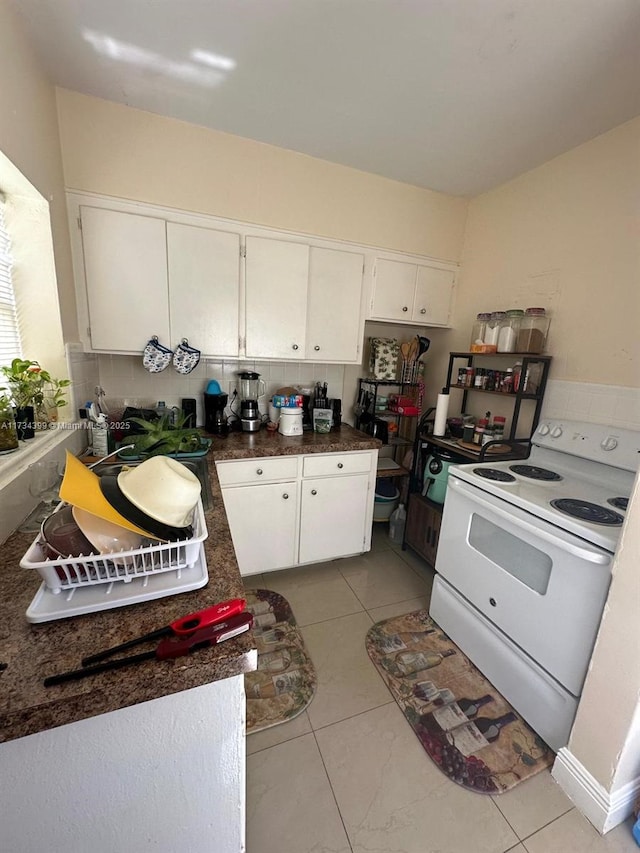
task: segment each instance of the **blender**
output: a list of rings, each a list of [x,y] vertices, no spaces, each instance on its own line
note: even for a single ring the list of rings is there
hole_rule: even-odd
[[[262,422],[262,418],[258,406],[258,399],[265,394],[265,385],[264,381],[260,379],[260,374],[252,371],[244,371],[238,373],[239,378],[240,396],[240,418],[243,431],[252,432],[259,430]]]

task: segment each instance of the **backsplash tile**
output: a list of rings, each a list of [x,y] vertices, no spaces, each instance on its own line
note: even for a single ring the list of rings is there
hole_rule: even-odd
[[[266,413],[268,400],[278,388],[289,385],[298,386],[312,386],[316,382],[327,382],[330,397],[343,397],[345,367],[341,365],[311,364],[305,362],[227,361],[216,359],[203,359],[191,374],[184,376],[175,372],[171,366],[158,374],[151,374],[143,368],[141,357],[120,355],[91,356],[97,359],[97,377],[93,384],[101,384],[106,393],[107,402],[115,406],[155,406],[159,400],[164,400],[168,407],[179,406],[182,398],[189,397],[196,399],[198,425],[204,424],[203,394],[209,379],[217,379],[223,391],[229,394],[230,402],[234,388],[239,390],[238,372],[245,370],[257,371],[266,384],[266,395],[260,402],[260,410]],[[88,398],[93,397],[93,385]]]
[[[632,429],[640,429],[640,389],[621,386],[573,382],[561,380],[548,380],[542,414],[542,419],[546,418],[583,420],[587,422],[608,424],[613,427]]]

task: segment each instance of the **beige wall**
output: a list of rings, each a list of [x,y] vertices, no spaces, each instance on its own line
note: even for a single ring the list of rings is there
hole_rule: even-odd
[[[445,350],[467,348],[473,319],[479,311],[544,306],[552,315],[548,350],[554,357],[550,378],[635,387],[640,386],[640,245],[638,226],[638,200],[640,196],[640,117],[470,201],[453,331],[432,353],[434,383],[443,380],[446,368]]]
[[[284,229],[373,245],[455,261],[460,259],[468,201],[407,185],[265,144],[59,89],[57,94],[66,187],[188,210]]]
[[[77,324],[61,156],[56,108],[55,90],[43,72],[31,46],[25,37],[21,22],[7,0],[0,0],[0,111],[3,118],[0,127],[0,149],[49,203],[55,253],[55,264],[65,340],[77,340]]]

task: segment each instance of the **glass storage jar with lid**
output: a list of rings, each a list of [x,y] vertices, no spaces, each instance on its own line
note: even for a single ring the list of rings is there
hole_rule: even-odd
[[[544,308],[527,308],[521,323],[517,341],[517,352],[541,354],[544,351],[550,322],[550,318],[547,316]]]
[[[501,321],[506,317],[506,312],[492,312],[489,320],[487,323],[485,333],[485,343],[497,347]]]
[[[521,321],[524,317],[524,312],[520,309],[511,309],[505,312],[505,316],[501,319],[498,337],[497,352],[513,352],[517,351],[517,344]]]
[[[475,321],[472,327],[472,331],[469,350],[472,352],[487,352],[490,346],[486,340],[487,325],[491,318],[491,314],[487,312],[478,313]]]

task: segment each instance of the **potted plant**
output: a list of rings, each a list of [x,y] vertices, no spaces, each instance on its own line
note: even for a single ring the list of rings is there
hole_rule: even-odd
[[[9,452],[18,448],[19,444],[13,408],[11,399],[5,394],[0,394],[0,453]]]
[[[0,370],[8,383],[2,390],[8,391],[16,411],[16,419],[19,438],[34,438],[34,425],[36,421],[57,420],[57,411],[59,407],[66,405],[63,389],[71,384],[69,379],[55,379],[35,361],[26,359],[14,358],[9,366],[2,366]]]

